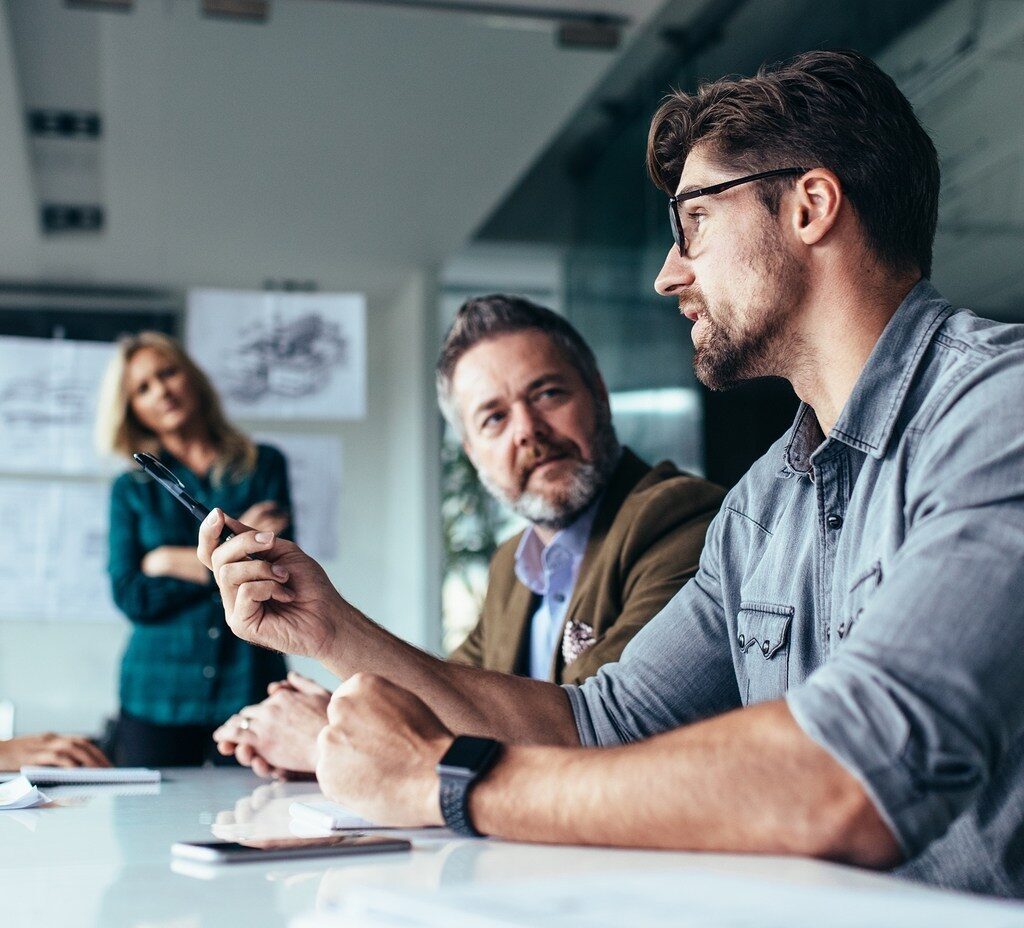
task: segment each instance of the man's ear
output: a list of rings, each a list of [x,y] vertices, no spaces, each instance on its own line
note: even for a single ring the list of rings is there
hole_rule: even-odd
[[[820,167],[811,170],[798,179],[792,200],[792,228],[798,239],[808,246],[817,244],[824,240],[836,224],[845,201],[845,197],[840,180],[834,172]]]

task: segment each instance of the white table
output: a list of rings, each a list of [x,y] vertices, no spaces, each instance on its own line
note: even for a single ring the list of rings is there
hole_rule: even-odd
[[[268,784],[242,769],[167,770],[158,791],[134,795],[116,787],[46,788],[53,806],[19,812],[0,812],[0,924],[5,928],[59,928],[64,926],[198,928],[285,926],[297,915],[332,909],[354,891],[375,886],[427,892],[463,885],[501,888],[517,881],[555,877],[569,881],[606,873],[612,882],[617,875],[678,868],[681,874],[704,869],[811,888],[890,888],[900,894],[930,898],[935,893],[894,879],[848,868],[799,859],[551,847],[456,839],[446,832],[415,835],[413,852],[358,858],[181,867],[168,852],[174,841],[248,838],[290,835],[288,805],[297,798],[320,798],[315,783]]]

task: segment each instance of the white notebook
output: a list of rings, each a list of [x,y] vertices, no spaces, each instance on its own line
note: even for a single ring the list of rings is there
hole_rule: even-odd
[[[20,773],[35,785],[135,783],[154,783],[160,781],[161,776],[158,770],[146,768],[69,768],[45,766],[23,766]]]

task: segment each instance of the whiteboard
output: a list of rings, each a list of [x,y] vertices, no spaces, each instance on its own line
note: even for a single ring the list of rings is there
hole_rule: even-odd
[[[93,435],[100,381],[104,370],[114,351],[113,345],[107,343],[14,337],[1,337],[0,342],[0,472],[63,475],[102,475],[111,473],[117,466],[101,458],[94,449]]]
[[[38,619],[91,622],[119,620],[123,618],[112,602],[107,571],[109,484],[96,482],[85,483],[1,478],[0,483],[0,522],[5,528],[0,534],[0,587],[5,592],[0,603],[0,619],[15,620]]]
[[[342,439],[335,435],[301,434],[261,430],[253,436],[256,441],[275,446],[282,451],[287,459],[290,486],[298,544],[317,561],[331,560],[338,555],[340,504],[342,489]]]

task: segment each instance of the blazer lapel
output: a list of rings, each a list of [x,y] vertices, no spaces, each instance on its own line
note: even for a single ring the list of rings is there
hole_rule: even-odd
[[[582,621],[593,624],[593,616],[577,616],[586,586],[586,577],[602,554],[602,547],[609,531],[624,501],[644,477],[651,471],[650,467],[633,453],[628,447],[624,447],[619,463],[611,477],[595,516],[570,602],[566,612],[553,657],[550,679],[557,682],[560,678],[564,663],[561,643],[564,637],[566,627],[570,621]],[[615,556],[616,552],[604,552],[605,557]],[[594,629],[599,635],[604,629]]]
[[[512,585],[501,620],[496,622],[487,666],[502,672],[524,674],[528,672],[528,631],[531,619],[539,603],[539,598],[516,578]]]

